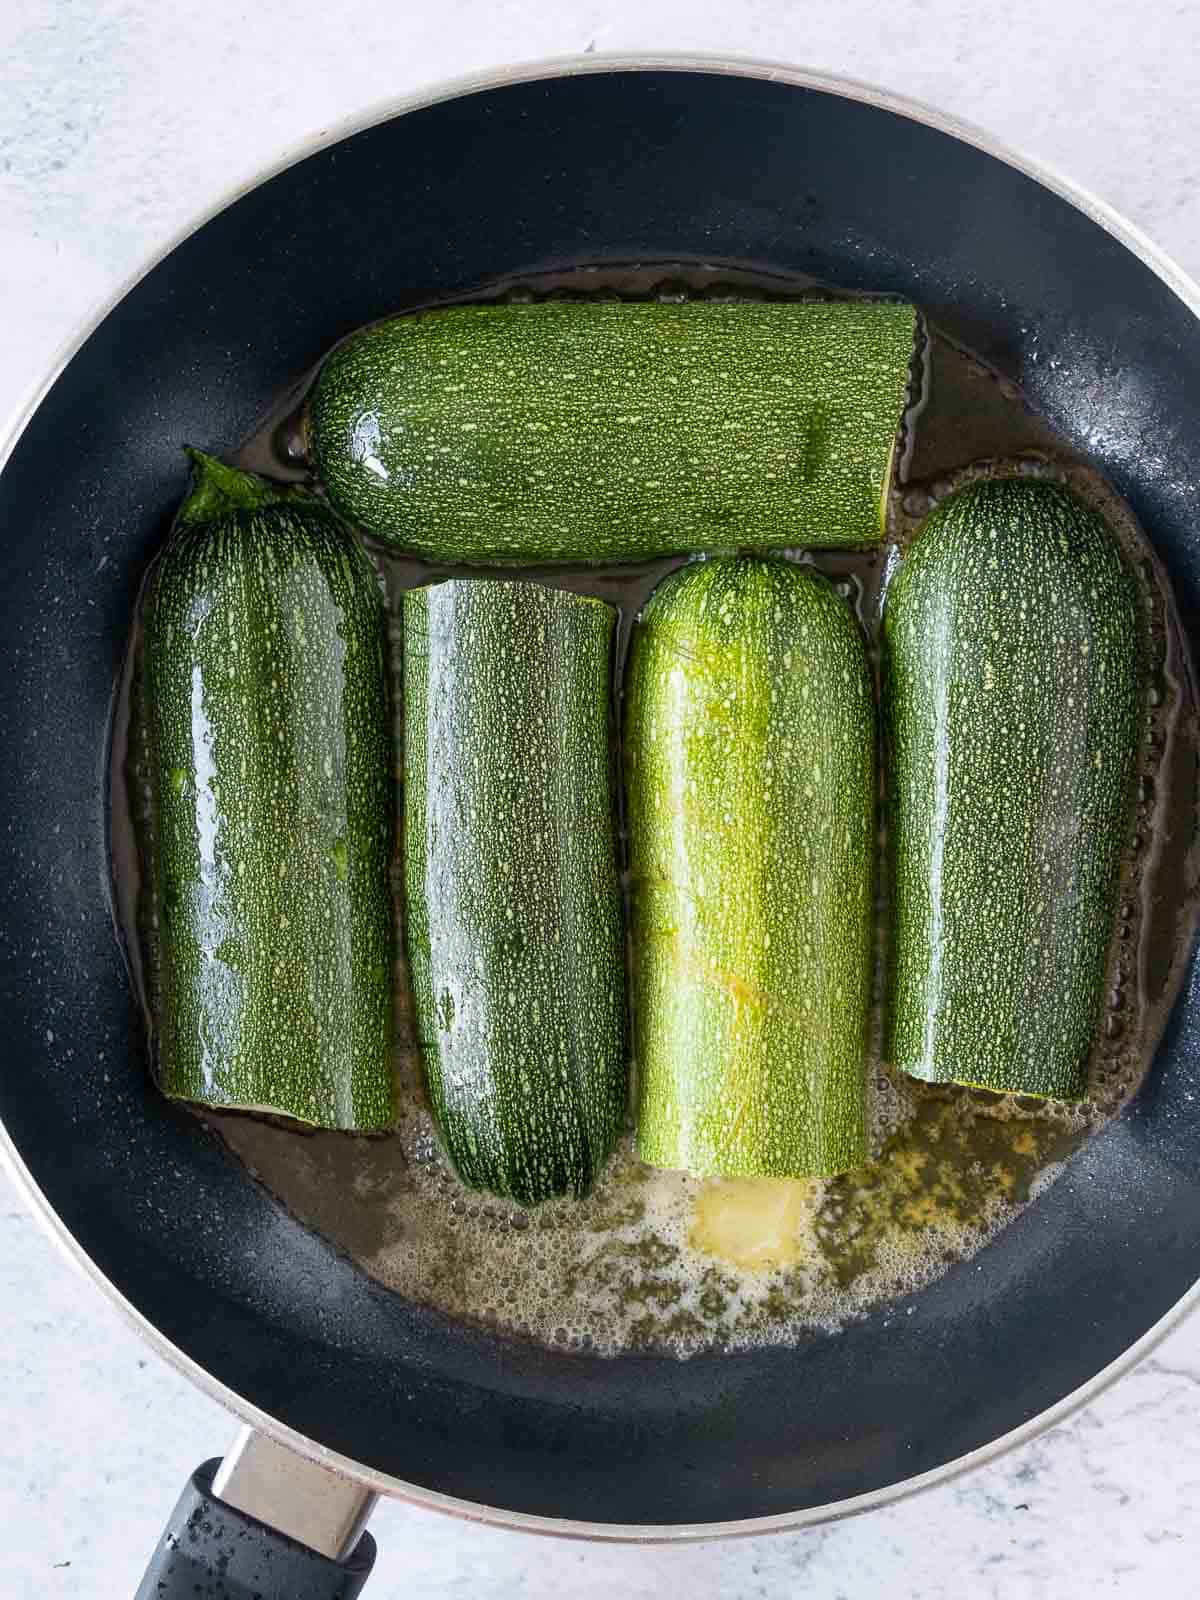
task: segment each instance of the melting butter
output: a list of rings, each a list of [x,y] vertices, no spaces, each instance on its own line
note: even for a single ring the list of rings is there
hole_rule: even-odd
[[[689,1242],[697,1252],[715,1257],[743,1271],[760,1272],[794,1266],[811,1253],[811,1226],[820,1198],[820,1185],[813,1180],[755,1177],[706,1181],[694,1203]]]

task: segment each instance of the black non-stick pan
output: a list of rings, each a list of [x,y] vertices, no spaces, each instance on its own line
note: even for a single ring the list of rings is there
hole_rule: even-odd
[[[311,153],[220,209],[159,261],[85,336],[11,440],[0,482],[0,882],[0,981],[5,1031],[0,1106],[10,1157],[51,1229],[165,1355],[291,1453],[249,1440],[216,1485],[222,1497],[299,1536],[295,1544],[215,1502],[179,1531],[179,1554],[159,1553],[152,1593],[189,1593],[203,1562],[223,1558],[226,1593],[352,1594],[369,1559],[360,1542],[354,1571],[303,1553],[353,1544],[355,1513],[327,1469],[353,1474],[367,1488],[530,1528],[608,1536],[670,1537],[793,1525],[880,1504],[1019,1438],[1111,1377],[1190,1302],[1200,1270],[1200,991],[1189,973],[1152,1070],[1134,1101],[989,1248],[912,1298],[794,1347],[675,1358],[557,1353],[467,1328],[391,1294],[282,1209],[195,1119],[157,1095],[147,1074],[144,1030],[113,930],[105,807],[109,712],[138,584],[182,489],[181,441],[222,451],[246,436],[282,389],[355,324],[512,274],[583,262],[731,262],[912,297],[936,324],[1021,385],[1037,409],[1128,498],[1165,563],[1189,637],[1200,599],[1200,297],[1183,276],[1110,212],[934,114],[868,89],[774,68],[679,61],[624,63],[586,58],[434,94]],[[247,1561],[281,1580],[247,1580]],[[202,1474],[188,1507],[213,1487]]]

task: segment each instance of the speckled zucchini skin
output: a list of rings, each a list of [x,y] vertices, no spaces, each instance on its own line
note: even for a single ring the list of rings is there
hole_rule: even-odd
[[[327,357],[310,402],[309,431],[316,467],[333,503],[367,531],[409,553],[469,563],[617,562],[705,548],[865,545],[879,541],[896,437],[906,403],[916,327],[914,308],[897,302],[691,303],[550,302],[452,307],[388,320],[351,336]]]
[[[261,1108],[323,1127],[363,1130],[385,1128],[392,1119],[392,1008],[389,864],[393,833],[392,780],[382,604],[373,570],[361,547],[327,509],[194,453],[197,479],[152,577],[145,614],[145,702],[150,732],[155,846],[157,1070],[166,1095],[216,1106]]]
[[[896,1065],[917,1077],[1068,1100],[1086,1093],[1088,1056],[1101,1008],[1121,859],[1130,834],[1134,784],[1144,724],[1144,648],[1136,585],[1104,520],[1065,489],[1051,482],[1016,479],[978,482],[951,496],[932,511],[890,588],[885,609],[885,690],[890,769],[894,939],[891,1050]]]
[[[627,689],[625,748],[633,902],[635,1055],[639,1076],[638,1149],[647,1163],[705,1174],[790,1177],[839,1173],[865,1160],[865,1057],[872,937],[875,771],[874,707],[864,642],[851,610],[822,577],[787,561],[723,558],[683,568],[658,587],[636,628]]]
[[[404,595],[404,842],[407,945],[418,1028],[433,1111],[447,1152],[465,1183],[527,1204],[588,1189],[617,1139],[626,1101],[626,1037],[623,945],[610,748],[610,665],[615,613],[602,602],[530,583],[464,579],[413,590]]]

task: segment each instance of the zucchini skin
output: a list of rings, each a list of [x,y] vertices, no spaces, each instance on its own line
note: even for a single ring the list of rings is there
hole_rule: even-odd
[[[333,503],[364,530],[411,554],[464,563],[619,562],[714,548],[867,545],[880,541],[895,444],[907,401],[917,322],[912,306],[891,301],[622,303],[552,302],[451,307],[389,319],[353,334],[326,358],[311,398],[307,425],[316,468]]]
[[[392,937],[388,871],[393,839],[393,791],[383,609],[374,571],[360,544],[327,508],[195,453],[196,482],[150,580],[145,617],[143,693],[149,724],[154,815],[155,983],[158,1081],[165,1095],[215,1106],[257,1108],[326,1128],[385,1129],[393,1120]]]
[[[658,586],[635,630],[626,694],[625,753],[633,904],[635,1057],[639,1076],[638,1149],[643,1161],[705,1175],[795,1177],[842,1173],[866,1160],[865,1069],[873,931],[875,728],[872,686],[862,635],[848,606],[821,576],[788,561],[719,558],[685,567]]]
[[[433,1112],[444,1147],[464,1183],[527,1204],[588,1189],[619,1136],[627,1090],[624,952],[610,739],[610,675],[615,613],[604,602],[526,582],[458,579],[409,591],[404,595],[404,844],[407,946],[418,1032]]]
[[[1089,1054],[1100,1015],[1122,858],[1129,840],[1144,723],[1145,647],[1136,583],[1103,519],[1058,483],[1001,478],[964,487],[933,509],[891,585],[884,612],[886,726],[889,739],[894,922],[890,1052],[896,1065],[916,1077],[1065,1100],[1085,1096]]]

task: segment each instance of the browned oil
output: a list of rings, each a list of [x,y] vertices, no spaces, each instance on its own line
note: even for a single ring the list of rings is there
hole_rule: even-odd
[[[1110,1003],[1092,1055],[1089,1099],[1072,1106],[919,1083],[893,1071],[878,1056],[888,908],[881,897],[871,1089],[872,1162],[854,1174],[798,1185],[800,1224],[786,1263],[752,1269],[703,1249],[693,1226],[703,1183],[639,1164],[627,1134],[592,1196],[527,1210],[463,1188],[438,1150],[412,1043],[403,961],[397,967],[398,1126],[395,1135],[371,1138],[303,1130],[239,1113],[198,1113],[281,1203],[396,1292],[461,1318],[550,1344],[609,1352],[648,1346],[687,1354],[701,1347],[786,1342],[811,1326],[835,1328],[878,1302],[917,1289],[981,1248],[1057,1175],[1066,1159],[1121,1108],[1144,1076],[1179,986],[1196,927],[1200,879],[1196,824],[1200,797],[1200,733],[1192,671],[1163,569],[1124,503],[1054,435],[1014,386],[932,328],[889,517],[890,545],[878,551],[793,553],[833,578],[855,605],[874,650],[886,580],[903,546],[932,504],[971,476],[1016,470],[1065,480],[1106,514],[1141,584],[1152,667],[1138,813],[1112,953]],[[135,616],[114,726],[111,813],[116,906],[136,985],[145,1002],[154,938],[142,855],[151,826],[143,729],[137,711],[139,621]],[[739,268],[650,264],[621,269],[594,267],[498,283],[481,299],[576,295],[751,297],[812,292],[819,285]],[[528,577],[602,596],[620,613],[614,696],[633,619],[658,581],[681,562],[675,558],[616,568],[529,568]],[[301,414],[312,372],[293,383],[233,460],[270,476],[301,479],[307,472]],[[394,667],[399,659],[399,597],[404,589],[459,570],[404,558],[372,545],[390,604]]]

